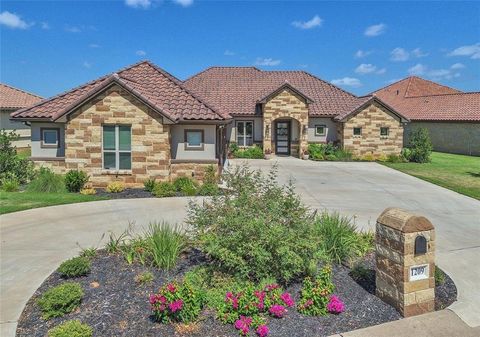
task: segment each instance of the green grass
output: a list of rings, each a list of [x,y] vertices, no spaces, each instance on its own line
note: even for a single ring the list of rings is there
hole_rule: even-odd
[[[400,171],[435,184],[474,198],[480,200],[480,157],[469,156],[436,152],[433,152],[431,156],[431,162],[426,164],[410,163],[381,163],[387,166]]]
[[[29,158],[31,155],[31,149],[29,148],[23,148],[21,149],[17,149],[17,156],[21,158],[21,159],[25,158]]]
[[[57,205],[91,201],[108,199],[109,198],[90,195],[84,195],[73,193],[45,193],[23,192],[6,192],[0,191],[0,214],[4,214],[19,211],[35,208]]]

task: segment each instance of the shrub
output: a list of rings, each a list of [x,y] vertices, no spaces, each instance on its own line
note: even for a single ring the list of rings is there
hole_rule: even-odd
[[[337,157],[333,154],[328,154],[330,155],[326,155],[325,158],[326,160],[331,161],[336,161],[337,159]]]
[[[285,316],[288,307],[293,307],[295,303],[290,293],[283,291],[280,286],[274,283],[256,287],[252,283],[248,283],[237,292],[228,291],[225,295],[223,303],[217,308],[217,316],[223,323],[233,323],[235,327],[243,335],[248,334],[250,328],[257,329],[266,324],[265,316],[269,315],[276,318],[281,318]]]
[[[215,197],[210,201],[205,201],[204,206],[191,203],[187,221],[191,226],[202,250],[209,255],[218,270],[249,280],[259,280],[270,277],[285,283],[306,272],[309,263],[316,253],[316,243],[310,236],[312,229],[312,214],[301,202],[298,196],[294,193],[293,186],[279,186],[276,180],[276,168],[272,169],[268,177],[263,177],[259,171],[250,171],[246,165],[225,173],[224,177],[227,187],[225,194]]]
[[[148,231],[145,235],[153,264],[158,267],[169,270],[175,266],[177,260],[185,245],[185,240],[183,236],[176,225],[171,225],[165,222],[160,223],[150,223]]]
[[[135,280],[135,282],[142,285],[143,284],[145,284],[153,282],[154,278],[154,277],[153,273],[152,273],[148,271],[136,275]]]
[[[19,184],[24,184],[30,181],[34,176],[34,166],[33,162],[26,158],[21,158],[18,156],[16,147],[11,144],[19,138],[19,136],[15,131],[6,132],[3,128],[0,132],[0,181],[7,179],[16,179]]]
[[[401,152],[401,156],[403,157],[404,161],[410,161],[411,155],[411,150],[408,148],[403,148]]]
[[[28,186],[27,190],[31,192],[42,193],[60,193],[65,191],[65,187],[64,178],[60,175],[56,174],[51,170],[49,168],[41,167],[38,172],[36,177],[31,182]]]
[[[45,292],[42,297],[38,300],[38,304],[42,312],[42,317],[47,320],[54,317],[60,317],[71,312],[79,306],[84,294],[80,284],[76,283],[67,282],[50,289]]]
[[[204,294],[197,288],[191,285],[188,281],[185,281],[180,284],[173,282],[163,286],[160,290],[158,294],[151,295],[149,301],[156,321],[163,323],[178,322],[192,322],[198,317],[204,305]]]
[[[53,328],[48,331],[48,337],[93,337],[93,330],[89,325],[81,323],[79,320],[71,320],[63,323]]]
[[[242,149],[238,149],[233,152],[233,156],[237,158],[254,159],[263,159],[264,157],[263,149],[257,145],[256,145]]]
[[[89,259],[94,258],[97,254],[97,248],[93,247],[88,247],[90,248],[82,248],[80,252],[80,257],[88,258]],[[103,239],[103,236],[102,237]]]
[[[154,178],[152,179],[148,179],[144,181],[144,189],[149,192],[153,192],[154,189],[156,185],[155,179]]]
[[[80,194],[85,195],[95,195],[97,193],[96,190],[97,189],[91,188],[84,188],[80,190]]]
[[[439,267],[435,265],[435,273],[434,271],[435,285],[438,286],[443,285],[445,282],[445,273]]]
[[[409,160],[413,162],[422,163],[430,162],[430,157],[432,150],[432,145],[429,134],[428,130],[425,128],[417,128],[410,135],[408,148],[410,149],[410,153]]]
[[[168,182],[161,182],[157,184],[156,183],[155,189],[154,187],[153,194],[157,197],[169,197],[176,196],[176,190],[175,186],[172,183]]]
[[[352,153],[345,149],[340,148],[332,143],[330,142],[325,144],[319,144],[313,143],[308,145],[308,152],[310,156],[310,159],[315,160],[344,161],[348,161],[352,160]]]
[[[364,234],[357,233],[355,224],[349,218],[341,216],[337,213],[330,214],[326,212],[322,212],[315,220],[316,235],[318,235],[320,239],[320,245],[321,249],[332,262],[339,263],[346,261],[351,258],[360,255],[365,254],[368,250],[369,245],[373,245],[373,243],[369,241],[372,237],[372,235],[363,237]]]
[[[298,311],[306,315],[312,316],[325,315],[327,314],[327,305],[330,299],[330,294],[334,291],[334,286],[332,282],[331,267],[327,265],[322,268],[316,278],[313,280],[309,277],[305,278],[301,291],[299,303],[297,307]]]
[[[173,184],[177,192],[179,192],[184,195],[190,196],[194,196],[196,193],[198,187],[198,183],[192,179],[188,177],[179,177],[174,180]]]
[[[205,183],[199,187],[197,191],[197,194],[201,196],[213,196],[218,194],[219,193],[219,189],[217,184]]]
[[[400,163],[405,161],[404,157],[401,155],[393,154],[389,154],[386,159],[387,162],[392,163]]]
[[[5,192],[15,192],[19,190],[19,182],[17,178],[15,177],[6,178],[8,177],[4,178],[0,181],[1,189]]]
[[[73,192],[77,193],[80,192],[88,181],[89,177],[88,176],[84,171],[76,170],[71,170],[65,174],[65,184],[66,188],[69,192]]]
[[[215,185],[218,183],[217,174],[217,168],[212,165],[210,165],[205,168],[205,173],[203,183],[206,184],[210,184]]]
[[[86,257],[75,257],[70,259],[63,262],[58,269],[58,271],[63,277],[68,278],[77,277],[87,275],[91,269],[91,265],[90,260]]]
[[[119,193],[125,190],[125,185],[123,182],[117,181],[112,181],[114,182],[110,182],[107,186],[106,191],[110,193]]]

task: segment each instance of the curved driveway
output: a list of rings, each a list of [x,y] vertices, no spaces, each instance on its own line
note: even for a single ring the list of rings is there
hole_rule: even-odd
[[[387,207],[399,207],[427,216],[436,227],[437,237],[437,262],[456,282],[459,292],[459,300],[450,308],[471,326],[480,326],[480,265],[478,261],[480,254],[480,202],[473,199],[374,163],[311,162],[290,158],[279,158],[279,181],[284,182],[291,178],[295,179],[297,191],[305,202],[313,208],[335,210],[347,215],[354,216],[359,227],[373,229],[378,215]],[[98,246],[102,234],[112,230],[120,234],[128,225],[129,221],[135,221],[137,228],[156,220],[174,222],[182,222],[186,214],[187,198],[167,198],[162,199],[140,199],[100,201],[35,209],[0,216],[1,258],[1,336],[14,336],[16,322],[26,302],[47,276],[64,260],[77,254],[79,250],[77,243],[82,247]],[[251,160],[249,165],[267,170],[274,161]]]
[[[133,199],[111,200],[47,207],[0,215],[1,262],[0,279],[0,307],[1,321],[0,337],[15,336],[16,323],[26,303],[46,277],[54,271],[61,262],[78,254],[80,247],[85,248],[95,246],[102,246],[108,239],[110,230],[120,235],[131,223],[135,222],[134,229],[140,230],[151,221],[160,221],[164,220],[171,223],[182,223],[186,215],[187,198],[153,198],[149,199]],[[104,239],[100,241],[105,232]]]

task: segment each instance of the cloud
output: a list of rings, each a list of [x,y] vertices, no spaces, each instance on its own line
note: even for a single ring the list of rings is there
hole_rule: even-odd
[[[260,66],[275,66],[280,64],[281,62],[281,60],[277,60],[270,58],[257,58],[255,62],[255,65]]]
[[[192,5],[194,1],[192,0],[173,0],[173,2],[177,4],[182,6],[183,7],[188,7]]]
[[[97,44],[91,43],[93,44],[89,44],[88,47],[91,48],[100,48],[101,46]]]
[[[461,46],[455,49],[447,55],[450,56],[468,56],[473,59],[480,59],[480,43],[475,43],[477,44]]]
[[[301,29],[310,29],[321,26],[323,21],[318,15],[315,15],[313,18],[308,21],[293,21],[291,24],[295,27]]]
[[[422,64],[418,64],[408,69],[408,72],[412,75],[422,75],[430,78],[436,81],[445,80],[449,80],[453,78],[457,78],[461,76],[459,70],[465,67],[463,64],[458,63],[454,64],[448,69],[440,68],[442,69],[430,69],[426,66]]]
[[[151,5],[152,4],[151,0],[125,0],[125,5],[126,5],[133,8],[137,8],[148,9]]]
[[[27,24],[24,20],[22,20],[20,16],[14,13],[11,13],[7,11],[3,11],[0,15],[0,25],[4,25],[10,28],[15,29],[26,29],[31,25]]]
[[[378,24],[367,27],[364,33],[365,36],[369,37],[373,37],[378,36],[384,33],[387,27],[385,24],[381,23],[379,24]]]
[[[65,31],[72,33],[78,33],[82,32],[83,29],[81,27],[77,26],[66,26],[65,29]]]
[[[88,69],[92,67],[92,64],[90,62],[86,61],[83,62],[83,67],[87,68]]]
[[[461,63],[457,63],[453,64],[450,68],[456,70],[466,68],[464,67],[466,66]]]
[[[418,58],[424,57],[429,55],[428,53],[424,52],[419,48],[415,48],[412,52],[411,51],[412,55]]]
[[[145,56],[146,54],[147,53],[143,50],[138,50],[134,53],[138,56]]]
[[[40,22],[40,27],[45,30],[49,30],[51,28],[49,24],[47,23],[49,22]]]
[[[377,67],[371,64],[369,64],[361,63],[355,70],[355,72],[359,74],[367,74],[372,73],[376,71]]]
[[[408,73],[412,75],[424,75],[427,69],[427,67],[419,63],[412,67],[408,69]]]
[[[359,50],[354,54],[355,58],[363,58],[371,54],[373,52],[371,51],[367,51]]]
[[[393,49],[390,54],[391,54],[391,58],[390,59],[397,62],[404,61],[408,60],[410,56],[409,52],[407,51],[403,48],[398,47],[394,49]]]
[[[332,84],[341,86],[345,86],[358,87],[362,86],[362,84],[360,80],[356,78],[346,77],[339,79],[335,79],[331,81]]]
[[[375,73],[379,75],[382,75],[386,73],[386,68],[380,68],[382,69],[378,69]]]
[[[227,50],[224,51],[224,55],[227,56],[232,56],[236,55],[236,53],[232,51],[227,49]]]

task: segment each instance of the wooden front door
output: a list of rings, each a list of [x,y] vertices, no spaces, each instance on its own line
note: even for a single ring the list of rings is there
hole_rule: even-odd
[[[280,155],[290,155],[290,150],[291,128],[291,121],[277,121],[275,127],[275,154]]]

